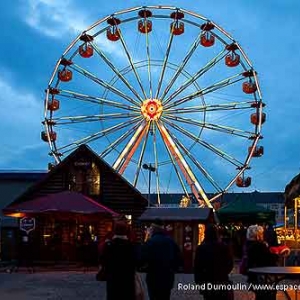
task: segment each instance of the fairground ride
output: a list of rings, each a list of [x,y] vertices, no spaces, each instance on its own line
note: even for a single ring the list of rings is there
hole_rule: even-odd
[[[239,43],[219,25],[198,13],[169,6],[142,6],[123,10],[102,18],[86,29],[71,42],[57,62],[47,87],[43,123],[45,128],[41,135],[42,140],[49,143],[50,152],[57,164],[69,153],[82,144],[87,144],[119,173],[142,192],[147,190],[147,183],[157,195],[159,205],[161,193],[180,191],[188,197],[193,194],[201,206],[212,207],[212,201],[216,200],[234,184],[240,187],[249,187],[252,179],[247,173],[252,158],[262,156],[264,151],[260,144],[262,125],[266,119],[257,73]],[[153,171],[154,180],[147,182],[148,173]],[[149,166],[146,171],[143,166]]]

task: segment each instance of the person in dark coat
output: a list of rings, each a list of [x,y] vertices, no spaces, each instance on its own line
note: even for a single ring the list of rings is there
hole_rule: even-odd
[[[208,284],[230,284],[229,275],[233,267],[233,256],[228,245],[220,241],[219,241],[216,227],[210,224],[206,226],[204,240],[202,244],[197,247],[194,264],[194,278],[196,283],[206,287],[201,292],[205,300],[212,300],[219,299],[226,300],[232,299],[232,291],[229,289],[220,290],[211,288]]]
[[[250,225],[247,230],[247,239],[245,247],[245,252],[247,259],[247,269],[259,267],[276,266],[276,256],[271,253],[269,249],[268,245],[264,240],[264,230],[262,226],[254,225]],[[257,290],[253,292],[255,292],[256,296],[256,300],[276,300],[276,291],[269,291]],[[254,284],[260,284],[256,275],[248,272],[248,282]]]
[[[113,238],[105,244],[99,259],[100,263],[104,268],[106,273],[106,300],[113,300],[122,299],[131,300],[135,300],[135,274],[137,262],[137,257],[135,248],[131,241],[130,242],[127,235],[128,231],[127,224],[124,222],[117,222],[115,225]]]
[[[265,231],[264,229],[264,239],[270,248],[271,247],[278,246],[278,239],[277,234],[275,230],[272,225],[273,224],[268,224],[266,227]]]
[[[182,265],[182,256],[179,247],[172,238],[168,235],[164,229],[162,221],[156,220],[151,226],[151,235],[147,242],[142,247],[141,259],[142,265],[146,266],[146,281],[148,289],[149,300],[169,300],[174,283],[175,274]]]

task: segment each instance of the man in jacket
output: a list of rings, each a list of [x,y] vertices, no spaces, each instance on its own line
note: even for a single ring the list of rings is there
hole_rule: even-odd
[[[233,257],[229,247],[225,244],[219,241],[217,230],[214,225],[208,224],[205,230],[205,237],[203,243],[197,247],[196,252],[194,266],[194,276],[196,284],[204,284],[206,288],[201,292],[205,300],[212,300],[219,299],[226,300],[233,299],[233,295],[231,290],[225,290],[212,288],[208,288],[209,285],[214,286],[220,284],[229,284],[229,274],[233,267]]]
[[[162,222],[160,220],[156,220],[151,226],[151,238],[142,246],[142,265],[146,266],[146,279],[149,297],[150,300],[169,300],[170,298],[171,290],[174,284],[175,274],[182,264],[182,258],[179,247],[171,237],[167,235]]]

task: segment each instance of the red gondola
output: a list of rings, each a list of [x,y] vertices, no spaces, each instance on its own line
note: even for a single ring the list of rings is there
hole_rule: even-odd
[[[245,83],[244,81],[242,88],[244,93],[248,94],[252,94],[252,93],[256,92],[257,88],[257,87],[255,83],[256,82],[247,81]]]
[[[60,104],[59,100],[55,99],[52,99],[49,103],[48,101],[47,109],[51,111],[55,111],[59,109]]]
[[[81,57],[85,58],[89,58],[94,55],[93,54],[94,51],[92,46],[86,43],[82,45],[79,48],[79,53]]]
[[[94,50],[90,43],[91,42],[95,39],[94,38],[92,35],[84,34],[79,39],[85,43],[80,46],[79,47],[79,54],[84,58],[88,58],[92,56],[94,51],[92,50]]]
[[[184,14],[181,12],[177,11],[170,14],[170,18],[174,19],[174,23],[173,21],[170,25],[170,30],[173,35],[180,35],[184,33],[184,28],[185,30],[184,24],[185,23],[178,21],[184,18]]]
[[[138,23],[138,29],[141,33],[146,34],[144,33],[148,33],[152,31],[152,22],[150,20],[146,20],[147,19],[143,20],[140,20]]]
[[[207,31],[208,32],[203,32],[200,39],[200,44],[205,47],[209,47],[213,46],[215,42],[215,38],[211,33]]]
[[[239,187],[249,187],[251,184],[251,177],[244,178],[243,176],[238,176],[240,177],[237,177],[236,181],[236,185]]]
[[[41,134],[41,139],[46,142],[48,142],[50,140],[51,142],[55,141],[57,136],[56,132],[52,131],[53,132],[49,132],[49,138],[48,140],[48,136],[46,132],[44,131],[42,131]]]
[[[225,64],[229,67],[234,67],[239,65],[240,61],[240,56],[233,51],[225,57]]]
[[[255,113],[251,114],[251,118],[250,116],[251,122],[252,124],[257,125],[259,124],[259,113]],[[266,119],[266,113],[262,113],[261,118],[261,124],[265,123]]]
[[[114,42],[119,40],[120,38],[120,30],[115,27],[107,29],[107,37],[109,40]]]
[[[67,82],[71,80],[72,80],[72,75],[73,77],[72,71],[67,69],[62,69],[64,70],[60,70],[58,73],[58,76],[59,80],[64,81],[62,82]]]
[[[148,33],[152,31],[152,21],[151,21],[146,18],[152,17],[152,12],[149,10],[142,10],[137,14],[144,20],[140,20],[138,23],[138,29],[142,34]]]
[[[205,47],[209,47],[213,46],[215,42],[215,38],[213,34],[210,31],[214,29],[214,25],[211,23],[209,22],[202,25],[201,26],[202,32],[200,40],[200,44]]]
[[[113,17],[107,20],[107,23],[112,26],[111,27],[107,29],[107,37],[109,40],[114,42],[119,40],[120,38],[120,30],[117,26],[121,23],[121,20]]]
[[[175,21],[170,24],[170,31],[175,35],[180,35],[184,33],[184,23],[182,22]]]
[[[252,154],[252,157],[261,157],[264,153],[264,147],[262,146],[256,146]],[[249,155],[251,151],[252,151],[253,147],[249,147],[248,150]]]

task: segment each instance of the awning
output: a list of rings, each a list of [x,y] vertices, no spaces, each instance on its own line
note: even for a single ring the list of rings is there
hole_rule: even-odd
[[[275,211],[262,207],[264,206],[256,205],[255,201],[245,200],[241,198],[237,198],[236,200],[220,208],[217,212],[217,214],[221,223],[234,223],[238,222],[245,223],[266,223],[268,222],[275,223]]]
[[[197,221],[200,223],[213,222],[213,213],[212,209],[208,208],[167,208],[147,208],[138,220],[143,221],[153,221],[157,219],[164,221]]]
[[[25,214],[52,213],[58,212],[59,213],[69,213],[90,215],[91,214],[107,214],[113,216],[118,216],[118,214],[112,210],[102,205],[90,198],[80,193],[69,191],[63,191],[63,192],[51,194],[28,201],[9,206],[2,210],[4,214],[9,216],[15,214]]]

